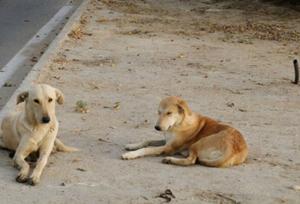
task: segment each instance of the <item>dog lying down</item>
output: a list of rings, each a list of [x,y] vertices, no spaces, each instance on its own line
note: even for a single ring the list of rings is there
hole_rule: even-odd
[[[248,153],[248,149],[245,140],[239,131],[234,128],[209,118],[192,112],[185,101],[181,98],[172,96],[164,99],[160,102],[158,111],[159,117],[155,129],[161,131],[171,134],[172,138],[170,141],[149,141],[141,143],[127,145],[126,150],[136,150],[122,154],[122,159],[127,160],[145,156],[151,156],[164,154],[169,155],[187,150],[189,154],[187,158],[166,157],[161,161],[164,163],[185,166],[196,164],[197,160],[201,164],[212,167],[227,167],[243,163],[246,159]]]
[[[55,103],[63,104],[64,100],[64,97],[61,91],[46,84],[39,84],[34,86],[31,90],[20,93],[17,98],[17,107],[15,112],[11,113],[3,119],[1,126],[2,136],[0,131],[0,140],[0,147],[11,151],[15,151],[13,158],[16,167],[21,170],[16,178],[17,182],[23,183],[28,181],[29,184],[34,185],[38,183],[43,170],[47,163],[49,155],[54,151],[70,152],[78,150],[76,148],[65,146],[57,137],[56,139],[59,125],[55,113]],[[31,175],[29,177],[30,168],[29,164],[25,160],[29,155],[34,153],[38,151],[39,157],[35,167],[33,170]]]

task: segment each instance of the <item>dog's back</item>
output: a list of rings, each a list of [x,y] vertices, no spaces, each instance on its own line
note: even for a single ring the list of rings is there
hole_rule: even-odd
[[[12,112],[14,113],[10,113],[8,116],[4,117],[4,118],[1,124],[2,138],[1,138],[3,142],[3,147],[10,150],[16,150],[17,147],[19,143],[20,138],[19,138],[17,129],[18,118],[21,117],[21,112]]]
[[[207,117],[203,117],[200,119],[205,120],[205,125],[202,130],[198,134],[199,139],[191,148],[198,152],[198,160],[203,164],[208,166],[217,167],[226,167],[239,164],[244,162],[246,158],[248,153],[248,149],[245,141],[242,135],[239,131],[232,127],[228,125],[220,123],[218,121],[211,119]]]

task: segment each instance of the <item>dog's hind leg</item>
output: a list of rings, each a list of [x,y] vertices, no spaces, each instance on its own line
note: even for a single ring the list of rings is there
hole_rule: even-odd
[[[0,138],[0,148],[3,149],[8,149],[4,146],[6,145],[3,143],[1,136]]]
[[[230,160],[230,157],[231,153],[229,148],[227,147],[219,148],[213,147],[210,147],[206,148],[202,149],[204,150],[199,151],[198,158],[200,163],[211,167],[221,167],[230,166],[228,165],[223,165],[227,162],[226,161]]]
[[[125,150],[131,151],[143,148],[150,146],[154,146],[155,147],[160,146],[164,146],[166,144],[166,140],[150,140],[148,141],[138,143],[130,144],[129,144],[125,146]]]
[[[9,157],[12,158],[14,157],[15,151],[13,150],[11,150],[7,148],[2,140],[2,136],[0,131],[0,149],[6,150],[9,151]]]
[[[173,149],[169,146],[161,146],[157,147],[148,147],[140,149],[133,151],[128,152],[122,155],[122,159],[126,160],[139,158],[140,157],[147,156],[151,156],[160,155],[164,153],[168,153],[172,151]]]
[[[166,157],[161,161],[164,163],[168,164],[172,164],[176,165],[185,166],[194,165],[196,163],[197,159],[197,153],[195,152],[190,151],[189,156],[186,158],[180,158],[170,157]]]
[[[0,148],[2,149],[6,149],[6,147],[3,141],[3,134],[1,128],[0,129]]]

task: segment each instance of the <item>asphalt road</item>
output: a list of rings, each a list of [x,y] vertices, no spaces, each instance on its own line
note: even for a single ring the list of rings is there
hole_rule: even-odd
[[[28,73],[46,50],[48,46],[64,26],[73,12],[75,11],[82,1],[80,0],[0,0],[0,111],[5,104]]]
[[[57,13],[60,8],[66,4],[70,0],[0,0],[0,70],[26,43],[35,33]]]

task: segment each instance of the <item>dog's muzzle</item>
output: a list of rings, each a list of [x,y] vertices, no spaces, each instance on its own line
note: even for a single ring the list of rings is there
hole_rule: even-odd
[[[156,130],[161,131],[161,127],[157,125],[155,127]]]
[[[50,117],[49,116],[46,116],[42,117],[42,123],[44,123],[45,124],[50,122]]]

